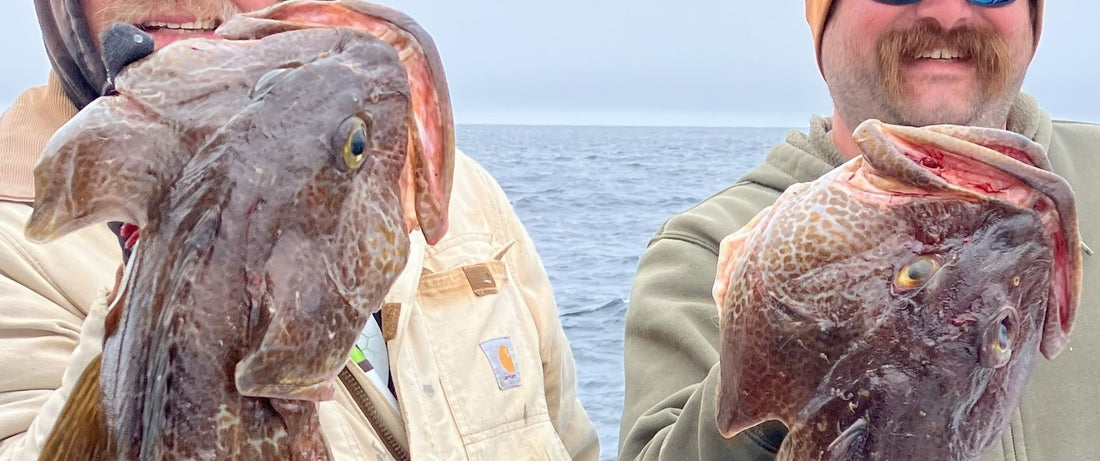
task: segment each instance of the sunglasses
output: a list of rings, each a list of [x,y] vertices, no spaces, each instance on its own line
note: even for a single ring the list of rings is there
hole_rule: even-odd
[[[970,4],[986,7],[995,7],[1007,5],[1014,2],[1016,0],[968,0]],[[876,2],[885,4],[896,5],[904,5],[918,3],[922,0],[875,0]]]

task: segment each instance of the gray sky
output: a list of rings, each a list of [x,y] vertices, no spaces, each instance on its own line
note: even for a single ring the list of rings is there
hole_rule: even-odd
[[[754,126],[803,126],[811,113],[831,113],[831,105],[816,66],[802,2],[794,0],[681,0],[674,2],[651,0],[542,0],[507,2],[496,0],[394,0],[387,3],[412,15],[432,34],[442,54],[459,123]],[[1100,2],[1093,0],[1056,0],[1048,3],[1043,38],[1024,87],[1056,118],[1100,122],[1100,39],[1095,33],[1100,24]],[[0,56],[5,64],[0,72],[0,107],[6,107],[23,88],[44,82],[48,68],[31,0],[9,0],[6,14],[0,16]]]

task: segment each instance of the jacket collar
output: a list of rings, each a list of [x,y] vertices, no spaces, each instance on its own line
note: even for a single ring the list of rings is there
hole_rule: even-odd
[[[50,72],[47,84],[25,90],[0,117],[0,199],[21,202],[34,202],[34,187],[33,168],[50,137],[66,122],[76,114],[76,108],[65,94],[60,81],[54,72]]]

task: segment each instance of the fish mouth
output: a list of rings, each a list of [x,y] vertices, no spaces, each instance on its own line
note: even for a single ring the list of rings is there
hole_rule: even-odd
[[[1032,152],[1023,147],[1025,140],[1019,135],[999,132],[996,149],[984,144],[992,142],[981,138],[996,130],[963,129],[949,126],[938,126],[919,128],[883,124],[876,120],[869,120],[860,125],[855,132],[856,141],[864,151],[864,158],[874,167],[868,174],[875,177],[868,181],[883,193],[914,196],[951,195],[972,200],[982,197],[995,197],[1018,207],[1030,207],[1035,199],[1029,186],[1023,178],[1044,167],[1045,154]]]

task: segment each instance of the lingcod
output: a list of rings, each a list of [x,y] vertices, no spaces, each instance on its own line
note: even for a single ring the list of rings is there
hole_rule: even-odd
[[[385,7],[354,1],[290,1],[230,20],[217,31],[227,39],[178,41],[123,68],[111,81],[111,93],[94,101],[54,134],[35,170],[36,204],[26,230],[28,237],[46,242],[84,226],[112,221],[132,223],[139,235],[108,315],[102,356],[83,374],[43,453],[43,459],[164,459],[313,460],[331,457],[319,428],[316,402],[330,398],[355,339],[407,261],[409,231],[420,227],[429,243],[437,242],[445,231],[454,149],[452,116],[442,66],[430,37],[407,16]]]
[[[1004,130],[943,125],[918,128],[890,125],[869,119],[852,134],[863,153],[815,181],[794,185],[744,227],[722,241],[714,293],[720,316],[720,384],[717,396],[717,426],[727,438],[764,421],[779,420],[790,429],[779,450],[779,460],[974,460],[992,445],[1018,403],[1038,353],[1052,359],[1066,347],[1081,289],[1081,248],[1072,191],[1065,181],[1052,172],[1042,147],[1026,138]]]

